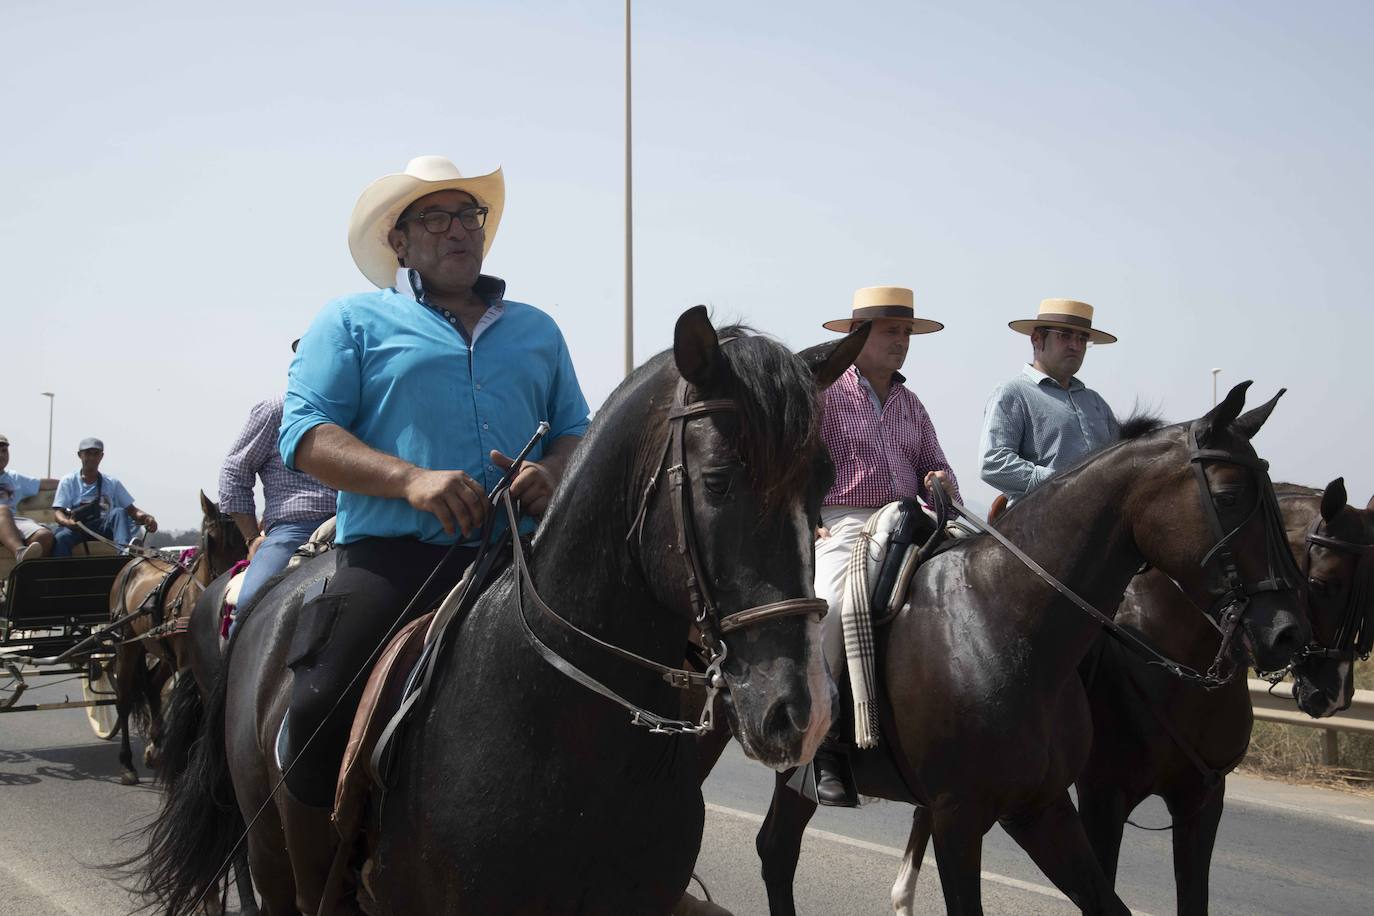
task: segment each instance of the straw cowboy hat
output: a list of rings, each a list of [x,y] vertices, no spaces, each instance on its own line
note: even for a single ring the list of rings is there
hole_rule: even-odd
[[[1009,321],[1009,327],[1016,332],[1029,335],[1038,327],[1052,327],[1085,331],[1089,334],[1089,341],[1095,344],[1109,344],[1117,341],[1116,337],[1106,332],[1092,327],[1093,306],[1083,302],[1069,299],[1044,299],[1040,303],[1036,319]]]
[[[914,294],[910,288],[888,286],[865,287],[856,291],[853,298],[851,317],[826,321],[822,326],[829,330],[847,333],[858,323],[884,318],[907,319],[911,324],[910,334],[924,334],[939,331],[944,327],[943,323],[914,316]]]
[[[483,259],[489,250],[500,223],[504,202],[504,178],[500,168],[486,175],[467,178],[446,157],[431,155],[411,159],[404,172],[384,176],[371,183],[358,199],[350,219],[348,236],[349,248],[355,262],[367,279],[380,288],[393,286],[400,265],[387,239],[388,234],[405,208],[418,199],[432,193],[452,189],[462,190],[475,198],[479,206],[487,206]]]

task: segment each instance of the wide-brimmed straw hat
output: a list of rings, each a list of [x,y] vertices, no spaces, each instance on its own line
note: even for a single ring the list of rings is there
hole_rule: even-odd
[[[858,289],[854,294],[851,317],[824,322],[823,328],[848,334],[856,324],[877,319],[904,319],[910,322],[912,334],[924,334],[939,331],[945,326],[941,323],[933,320],[915,317],[913,292],[909,288],[890,286],[877,286]]]
[[[1016,332],[1029,335],[1038,327],[1052,327],[1085,331],[1089,334],[1089,341],[1095,344],[1108,344],[1116,342],[1118,338],[1104,331],[1092,327],[1094,308],[1089,304],[1077,300],[1052,298],[1041,300],[1036,318],[1009,322],[1009,327]]]
[[[405,208],[420,198],[439,191],[457,189],[472,195],[480,206],[487,207],[483,253],[484,259],[498,230],[504,203],[504,180],[501,168],[485,175],[469,178],[462,175],[454,164],[445,157],[430,155],[411,159],[404,172],[384,176],[371,183],[360,196],[351,215],[348,236],[349,248],[355,262],[366,277],[379,288],[393,286],[400,265],[387,239],[388,234]]]

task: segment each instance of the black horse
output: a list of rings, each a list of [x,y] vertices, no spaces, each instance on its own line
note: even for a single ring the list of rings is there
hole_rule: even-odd
[[[1103,638],[1082,667],[1093,717],[1093,748],[1077,781],[1080,814],[1099,861],[1109,880],[1115,880],[1124,824],[1134,808],[1149,795],[1162,796],[1172,816],[1172,844],[1178,913],[1203,915],[1208,909],[1208,876],[1216,832],[1224,808],[1225,777],[1246,755],[1253,723],[1249,689],[1243,677],[1211,692],[1173,678]],[[1349,706],[1353,693],[1353,661],[1358,627],[1374,613],[1374,594],[1367,588],[1373,560],[1368,560],[1372,514],[1349,507],[1343,481],[1338,478],[1322,491],[1277,483],[1276,488],[1290,546],[1307,581],[1307,606],[1315,643],[1294,667],[1298,705],[1312,717],[1328,716]],[[1165,574],[1152,570],[1134,579],[1116,618],[1186,664],[1204,667],[1216,654],[1220,636]]]
[[[981,913],[981,838],[998,821],[1056,885],[1085,912],[1127,912],[1101,871],[1067,791],[1088,753],[1092,733],[1088,702],[1076,669],[1097,638],[1101,625],[1054,590],[996,540],[981,535],[958,542],[917,569],[908,604],[879,638],[878,658],[897,733],[885,727],[881,741],[895,742],[908,767],[895,770],[884,747],[852,755],[861,793],[902,800],[920,799],[893,902],[896,912],[912,913],[916,875],[932,830],[947,909],[950,914]],[[1243,583],[1250,597],[1242,628],[1261,666],[1280,669],[1309,639],[1295,582],[1281,573],[1278,591],[1260,587],[1274,578],[1274,541],[1283,535],[1271,509],[1272,488],[1249,443],[1278,398],[1241,417],[1247,382],[1199,421],[1140,434],[1106,449],[1037,488],[1002,516],[998,526],[1006,536],[1077,594],[1105,613],[1114,611],[1133,576],[1146,560],[1171,575],[1202,608]],[[803,830],[816,805],[787,787],[788,774],[781,775],[757,842],[773,913],[795,913],[792,885]],[[1235,561],[1234,577],[1212,549],[1224,538]]]
[[[669,684],[536,612],[535,591],[573,625],[605,642],[669,666],[681,662],[690,632],[698,623],[723,675],[727,717],[747,754],[776,769],[808,761],[829,724],[836,693],[824,670],[812,580],[811,523],[833,472],[820,445],[817,389],[838,377],[862,347],[867,329],[854,333],[815,371],[778,343],[736,327],[716,333],[699,306],[678,319],[673,348],[637,370],[608,398],[574,457],[533,542],[530,590],[508,568],[481,596],[457,638],[446,639],[429,692],[400,739],[398,760],[376,822],[366,883],[379,912],[392,914],[525,912],[668,913],[682,896],[700,843],[704,815],[694,740],[637,729],[623,709],[570,680],[542,658],[529,634],[636,706],[675,717],[680,699]],[[146,857],[145,890],[165,913],[181,916],[210,885],[243,825],[280,778],[272,750],[290,686],[283,662],[310,564],[297,570],[261,599],[239,626],[220,682],[207,701],[202,734],[155,823]],[[324,837],[292,837],[293,802],[279,793],[249,834],[251,869],[268,914],[296,912],[296,874],[320,875]]]

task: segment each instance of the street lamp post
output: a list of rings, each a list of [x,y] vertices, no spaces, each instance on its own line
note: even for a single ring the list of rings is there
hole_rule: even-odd
[[[49,399],[50,405],[49,427],[48,434],[48,450],[47,471],[46,476],[51,479],[52,473],[51,467],[52,455],[53,423],[53,418],[55,398],[55,393],[51,392],[42,392],[41,394]]]
[[[1218,397],[1217,380],[1218,374],[1222,371],[1221,368],[1211,368],[1212,382],[1213,407],[1215,407],[1217,403]]]
[[[624,256],[625,264],[624,363],[626,377],[633,370],[633,244],[632,221],[632,162],[631,143],[632,129],[631,106],[631,0],[625,0],[625,147],[624,154],[625,168],[624,183],[625,205],[625,225]]]

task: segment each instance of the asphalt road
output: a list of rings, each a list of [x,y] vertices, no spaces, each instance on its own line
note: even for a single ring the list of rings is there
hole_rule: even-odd
[[[130,912],[136,904],[111,873],[99,867],[133,851],[120,837],[143,823],[156,809],[157,795],[149,780],[133,788],[119,784],[115,745],[94,739],[80,710],[0,715],[0,916],[109,916]],[[1374,800],[1232,776],[1212,874],[1213,913],[1258,914],[1350,914],[1374,912]],[[888,895],[910,824],[910,809],[894,803],[875,803],[859,811],[821,810],[806,839],[797,882],[798,905],[809,914],[889,913]],[[752,841],[771,793],[772,773],[746,760],[733,745],[707,784],[708,818],[698,871],[716,899],[739,916],[768,912]],[[1068,913],[1074,911],[1005,835],[994,829],[984,848],[984,901],[989,913]],[[1128,829],[1118,890],[1136,911],[1160,914],[1174,911],[1168,834]],[[918,889],[922,912],[943,912],[935,866],[928,858]],[[80,690],[69,683],[29,691],[25,701],[50,701]],[[1165,824],[1163,806],[1151,801],[1135,812],[1137,822]]]

